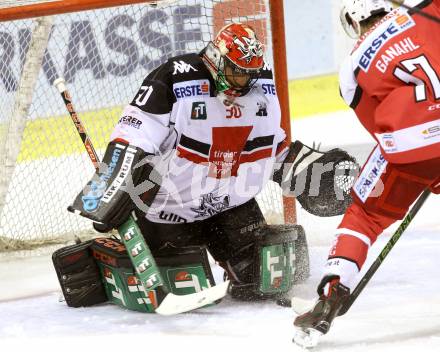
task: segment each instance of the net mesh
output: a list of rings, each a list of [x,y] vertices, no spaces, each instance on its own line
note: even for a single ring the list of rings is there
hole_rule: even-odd
[[[24,133],[11,133],[11,117],[23,98],[18,93],[23,82],[32,81],[31,74],[26,71],[26,63],[29,58],[32,34],[38,24],[36,20],[20,20],[0,23],[0,135],[3,142],[0,146],[0,168],[9,163],[11,172],[2,171],[0,195],[0,233],[0,251],[68,240],[91,232],[91,222],[67,212],[66,208],[92,175],[94,170],[58,93],[51,83],[59,76],[63,76],[71,93],[75,107],[101,157],[122,109],[133,97],[146,74],[171,56],[201,50],[225,23],[239,21],[251,24],[266,44],[268,61],[272,62],[269,13],[267,0],[237,1],[188,0],[158,2],[159,6],[149,5],[133,5],[53,16],[53,22],[40,68],[30,94],[25,94],[29,99],[30,106],[23,114]],[[272,222],[280,222],[282,210],[281,190],[271,183],[259,198],[260,205]],[[18,148],[8,159],[6,153]]]

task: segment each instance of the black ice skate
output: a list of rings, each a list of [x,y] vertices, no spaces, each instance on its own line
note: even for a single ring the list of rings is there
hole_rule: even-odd
[[[319,286],[318,291],[320,297],[312,309],[296,318],[294,322],[295,329],[294,342],[304,348],[311,348],[316,346],[320,337],[328,332],[335,317],[337,317],[340,310],[349,297],[351,291],[347,287],[339,283],[339,277],[332,276],[334,277],[325,277]],[[324,294],[323,289],[327,282],[330,286],[327,295]]]

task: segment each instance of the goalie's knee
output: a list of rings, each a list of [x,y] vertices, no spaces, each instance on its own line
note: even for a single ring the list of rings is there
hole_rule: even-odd
[[[299,282],[308,277],[309,273],[309,262],[307,245],[303,228],[298,225],[266,225],[254,232],[255,240],[252,244],[248,244],[235,253],[233,257],[222,264],[232,282],[230,290],[231,296],[238,299],[246,300],[273,299],[285,296],[295,282]]]

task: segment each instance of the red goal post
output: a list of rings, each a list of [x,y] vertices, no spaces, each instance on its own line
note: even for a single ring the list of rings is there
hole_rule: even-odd
[[[52,30],[52,22],[47,22],[42,30],[46,34],[38,34],[40,24],[33,26],[31,40],[28,28],[31,20],[51,19],[53,15],[58,18],[69,14],[98,12],[97,19],[102,17],[99,11],[113,12],[130,6],[137,9],[146,6],[158,9],[156,13],[170,11],[171,7],[186,3],[188,7],[206,6],[205,13],[210,13],[209,18],[201,20],[200,27],[209,27],[210,38],[228,21],[237,20],[250,23],[271,50],[275,79],[283,117],[282,124],[290,140],[290,119],[283,0],[260,0],[256,1],[240,0],[94,0],[21,0],[0,2],[0,59],[4,62],[0,67],[0,96],[6,90],[6,100],[11,106],[2,111],[3,106],[0,102],[0,138],[0,166],[6,165],[5,172],[0,177],[0,250],[22,246],[10,244],[9,237],[20,242],[28,242],[32,232],[45,243],[58,232],[62,232],[64,237],[76,228],[76,220],[68,219],[73,226],[60,228],[46,220],[42,224],[38,215],[27,225],[26,230],[15,232],[15,227],[25,226],[19,216],[30,217],[40,203],[33,203],[33,210],[14,210],[18,207],[9,203],[16,198],[21,202],[35,202],[45,191],[28,195],[29,199],[22,197],[20,192],[28,192],[40,186],[52,191],[52,185],[44,186],[42,181],[28,187],[23,185],[27,179],[27,175],[32,169],[32,180],[38,179],[35,163],[41,163],[50,175],[63,169],[61,178],[66,182],[65,189],[70,188],[74,172],[67,170],[67,159],[71,154],[80,152],[69,144],[59,151],[55,136],[63,125],[58,110],[42,111],[45,106],[39,106],[39,101],[46,102],[42,94],[57,95],[40,82],[57,67],[56,59],[58,47],[49,48],[53,41],[65,41],[64,46],[75,46],[73,30],[63,38]],[[103,112],[79,96],[77,105],[80,115],[84,114],[88,130],[98,130],[100,121],[93,115],[93,111]],[[284,223],[296,223],[295,201],[291,198],[284,198]],[[185,48],[185,35],[193,35],[189,32],[175,34],[176,39],[173,45]],[[96,92],[109,85],[100,81],[101,85],[82,93],[102,99]],[[48,126],[56,128],[47,133],[51,135],[44,141],[35,138]],[[86,90],[87,78],[74,81],[79,90]],[[65,164],[57,164],[53,172],[47,165],[59,157]],[[87,61],[85,65],[99,81],[99,70],[89,66]],[[194,26],[193,19],[188,16],[182,26]],[[52,217],[50,207],[41,206],[39,210],[46,211],[48,217]],[[82,48],[79,43],[75,50],[91,50],[84,41]],[[36,47],[37,59],[29,60],[30,52]],[[159,40],[161,31],[159,27],[153,40]],[[107,32],[104,28],[101,35],[107,43]],[[118,41],[109,44],[118,51]],[[38,149],[43,149],[42,156],[35,156]],[[46,106],[52,108],[52,100],[47,100]],[[17,29],[10,29],[9,24],[17,24]],[[132,79],[139,83],[143,75]],[[85,60],[79,53],[74,59]],[[46,232],[52,233],[45,238],[40,234]],[[153,17],[152,21],[161,22],[161,18]],[[67,205],[64,199],[61,203],[64,210]],[[123,22],[122,26],[128,27],[131,22]],[[61,132],[64,140],[69,132]],[[108,72],[113,66],[109,64],[105,68]],[[9,53],[16,56],[12,59],[5,54]],[[58,224],[65,219],[60,219],[53,220]],[[39,45],[33,42],[41,37]],[[16,179],[23,180],[18,184],[14,183]],[[183,44],[178,42],[178,38],[183,38]],[[24,149],[32,156],[25,156]],[[129,15],[121,18],[129,21]],[[42,203],[50,203],[50,197]],[[17,224],[10,224],[13,218]],[[15,39],[15,43],[10,43],[11,38]],[[121,90],[128,91],[124,85]]]

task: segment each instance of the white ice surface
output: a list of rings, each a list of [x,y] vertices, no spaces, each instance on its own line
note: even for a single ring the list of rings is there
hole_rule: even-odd
[[[0,351],[33,351],[124,350],[153,351],[157,349],[190,351],[302,351],[291,342],[294,312],[271,303],[237,303],[227,298],[217,306],[171,317],[127,311],[112,305],[103,305],[89,308],[73,309],[58,301],[59,296],[57,280],[50,261],[50,255],[43,252],[36,256],[0,256]],[[323,337],[315,351],[386,352],[440,351],[440,221],[439,217],[440,197],[432,196],[421,210],[347,315],[337,319],[328,335]],[[372,146],[371,140],[349,113],[338,113],[332,118],[322,117],[294,122],[294,136],[306,142],[323,141],[323,149],[343,144],[363,162]],[[304,298],[312,298],[333,237],[333,231],[341,218],[322,219],[314,217],[298,209],[298,222],[305,227],[310,248],[312,274],[306,283],[296,286],[295,294]],[[365,269],[377,255],[396,227],[392,226],[377,242],[371,250]],[[221,276],[221,271],[217,266],[214,270],[217,281]]]

